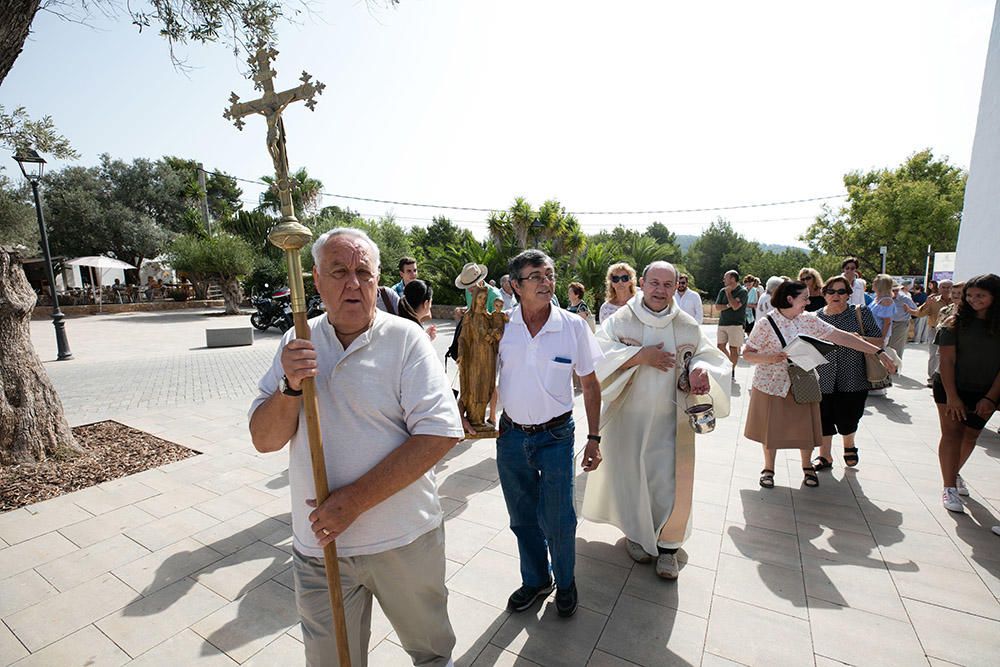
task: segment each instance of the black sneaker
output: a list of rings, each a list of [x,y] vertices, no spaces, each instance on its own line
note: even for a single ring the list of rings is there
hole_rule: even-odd
[[[508,602],[508,610],[515,612],[521,612],[530,608],[537,599],[545,597],[551,593],[553,587],[551,582],[544,586],[538,587],[523,585],[510,596]]]
[[[560,617],[569,617],[575,614],[578,604],[578,596],[575,581],[568,589],[558,589],[555,598],[557,612]]]

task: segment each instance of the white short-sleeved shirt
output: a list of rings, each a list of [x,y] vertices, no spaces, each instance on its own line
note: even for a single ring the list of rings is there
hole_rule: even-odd
[[[823,339],[835,330],[833,326],[819,319],[815,313],[804,312],[790,321],[776,310],[771,312],[770,316],[778,327],[787,344],[791,343],[800,333]],[[791,385],[787,369],[788,361],[782,361],[778,363],[756,364],[751,386],[766,394],[785,397]],[[766,316],[757,320],[747,342],[747,346],[763,354],[776,354],[782,350],[782,345]]]
[[[687,289],[683,293],[679,291],[675,292],[674,301],[680,310],[692,316],[698,324],[702,324],[704,319],[703,305],[700,295],[696,293],[691,289]]]
[[[848,298],[848,305],[863,306],[866,304],[865,299],[865,288],[866,284],[864,280],[857,278],[851,287],[851,293]]]
[[[332,490],[356,481],[412,435],[460,437],[464,434],[458,408],[441,363],[421,326],[378,310],[372,326],[344,350],[325,314],[310,320],[311,338],[317,351],[318,373],[316,381],[322,436],[328,480]],[[417,480],[362,515],[337,539],[338,554],[343,557],[378,553],[406,545],[441,523],[442,515],[433,468]],[[289,442],[289,473],[294,547],[302,554],[316,558],[323,555],[311,529],[305,500],[315,496],[304,409],[300,409],[299,428]],[[271,368],[259,382],[260,393],[250,408],[250,415],[278,389],[283,374],[279,348]],[[285,334],[281,347],[294,337],[294,329]]]
[[[604,356],[586,321],[577,315],[552,306],[548,319],[539,332],[532,338],[523,319],[521,307],[517,306],[512,311],[499,346],[499,391],[506,415],[514,422],[529,425],[542,424],[573,409],[572,372],[583,376],[594,372],[594,362]]]

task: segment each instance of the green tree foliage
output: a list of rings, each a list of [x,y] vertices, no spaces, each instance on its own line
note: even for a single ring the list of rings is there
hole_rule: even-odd
[[[240,280],[250,274],[258,263],[258,256],[246,241],[232,234],[222,233],[210,237],[191,234],[180,235],[171,242],[168,252],[170,264],[177,270],[187,273],[194,282],[204,284],[214,280],[221,283],[227,314],[240,314],[239,305],[242,299]]]
[[[427,256],[431,248],[446,248],[458,246],[468,238],[473,238],[470,231],[457,227],[449,218],[442,216],[435,216],[428,227],[414,227],[410,229],[410,235],[411,243],[416,253],[415,257],[419,260]]]
[[[198,180],[199,163],[193,160],[169,156],[163,158],[163,162],[171,169],[177,173],[181,180],[181,194],[190,206],[200,211],[199,203],[203,195],[207,199],[210,217],[216,222],[223,223],[232,218],[242,209],[242,200],[243,192],[235,179],[226,174],[206,170],[205,180],[206,184],[204,193]]]
[[[0,244],[9,246],[22,245],[26,247],[29,255],[40,253],[39,242],[40,238],[36,214],[31,199],[30,187],[23,181],[17,185],[0,172]]]
[[[685,258],[685,262],[701,289],[706,291],[709,296],[714,295],[723,285],[723,274],[729,270],[737,270],[742,275],[751,271],[752,262],[760,253],[759,246],[745,238],[734,230],[728,221],[719,218],[710,225],[690,248]]]
[[[505,274],[509,259],[519,252],[510,245],[498,245],[491,241],[480,243],[470,235],[462,237],[458,245],[452,247],[440,246],[432,247],[427,258],[420,267],[421,277],[433,284],[435,301],[439,303],[459,305],[465,305],[465,293],[454,285],[455,279],[461,272],[465,264],[471,262],[486,265],[489,279],[496,279],[499,285],[499,278]]]
[[[319,211],[322,200],[323,185],[321,181],[310,177],[306,168],[302,167],[290,175],[292,201],[296,216],[302,219],[307,220],[315,217]],[[279,215],[282,209],[274,175],[266,175],[261,178],[270,187],[262,193],[258,210]]]
[[[669,245],[677,245],[677,237],[675,233],[670,232],[664,224],[659,222],[654,222],[645,230],[645,235],[651,237],[659,243]],[[679,254],[679,245],[676,250]]]
[[[105,173],[98,167],[68,167],[50,176],[47,180],[45,192],[46,218],[49,239],[53,254],[73,257],[112,253],[115,257],[139,267],[143,259],[160,255],[171,235],[145,209],[133,207],[127,198],[123,201],[118,198],[122,192],[129,192],[129,188],[119,189],[108,183]]]
[[[51,116],[45,116],[38,120],[32,120],[24,107],[18,107],[9,112],[0,104],[0,148],[16,153],[30,149],[61,159],[75,159],[79,154],[72,148],[68,139],[57,132]],[[0,81],[4,78],[0,74]]]
[[[592,312],[597,313],[604,301],[606,275],[608,267],[617,261],[617,255],[610,242],[597,242],[589,241],[585,250],[580,256],[572,272],[572,278],[585,286],[585,299],[591,306]]]
[[[887,270],[894,274],[918,274],[923,272],[927,245],[936,251],[953,251],[956,245],[967,174],[961,169],[948,163],[947,158],[937,160],[929,149],[912,154],[897,169],[880,169],[867,172],[855,171],[843,176],[848,195],[847,203],[836,212],[827,207],[802,237],[812,249],[822,254],[840,257],[851,255],[859,257],[864,273],[873,275],[880,270],[879,246],[888,245]]]

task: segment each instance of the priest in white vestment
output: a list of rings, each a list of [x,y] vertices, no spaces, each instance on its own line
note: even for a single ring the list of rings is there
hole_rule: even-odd
[[[668,262],[654,262],[644,270],[640,284],[643,289],[603,323],[596,335],[606,357],[595,365],[602,389],[601,429],[603,464],[588,476],[582,512],[587,520],[615,525],[625,534],[628,553],[637,562],[656,561],[656,574],[672,580],[678,576],[677,551],[690,534],[695,460],[695,434],[684,411],[686,405],[712,400],[717,419],[729,415],[731,365],[729,359],[703,334],[694,319],[674,304],[677,270]]]

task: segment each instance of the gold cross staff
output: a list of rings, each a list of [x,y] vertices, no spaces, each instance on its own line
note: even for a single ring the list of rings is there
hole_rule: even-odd
[[[233,122],[240,131],[245,126],[244,117],[253,114],[264,115],[268,126],[267,146],[273,160],[283,219],[294,216],[288,174],[289,170],[286,148],[286,136],[282,119],[282,112],[291,103],[304,100],[307,108],[313,111],[317,103],[315,97],[325,89],[325,84],[318,81],[313,82],[311,75],[303,71],[300,80],[303,84],[277,94],[274,89],[274,78],[277,73],[270,64],[279,53],[272,47],[262,47],[247,61],[254,73],[255,88],[264,92],[260,98],[242,103],[234,91],[230,97],[231,106],[224,112],[223,117]]]
[[[312,237],[311,231],[296,220],[291,196],[285,132],[281,113],[290,103],[305,100],[307,109],[314,110],[316,103],[315,96],[322,93],[325,84],[311,81],[311,76],[304,72],[300,78],[303,84],[289,90],[275,94],[273,80],[276,74],[270,63],[278,54],[272,47],[262,46],[248,61],[254,73],[255,88],[264,92],[259,99],[241,103],[235,92],[230,95],[231,106],[222,115],[242,130],[245,124],[242,118],[252,114],[264,115],[267,123],[267,147],[274,163],[277,186],[281,204],[282,219],[268,235],[270,242],[285,251],[289,277],[289,284],[296,338],[310,340],[310,330],[306,312],[300,250]],[[303,399],[317,505],[321,505],[328,497],[329,489],[320,428],[318,404],[314,379],[310,377],[302,381]],[[331,604],[333,624],[340,665],[346,667],[351,665],[335,541],[324,547],[324,559]]]

